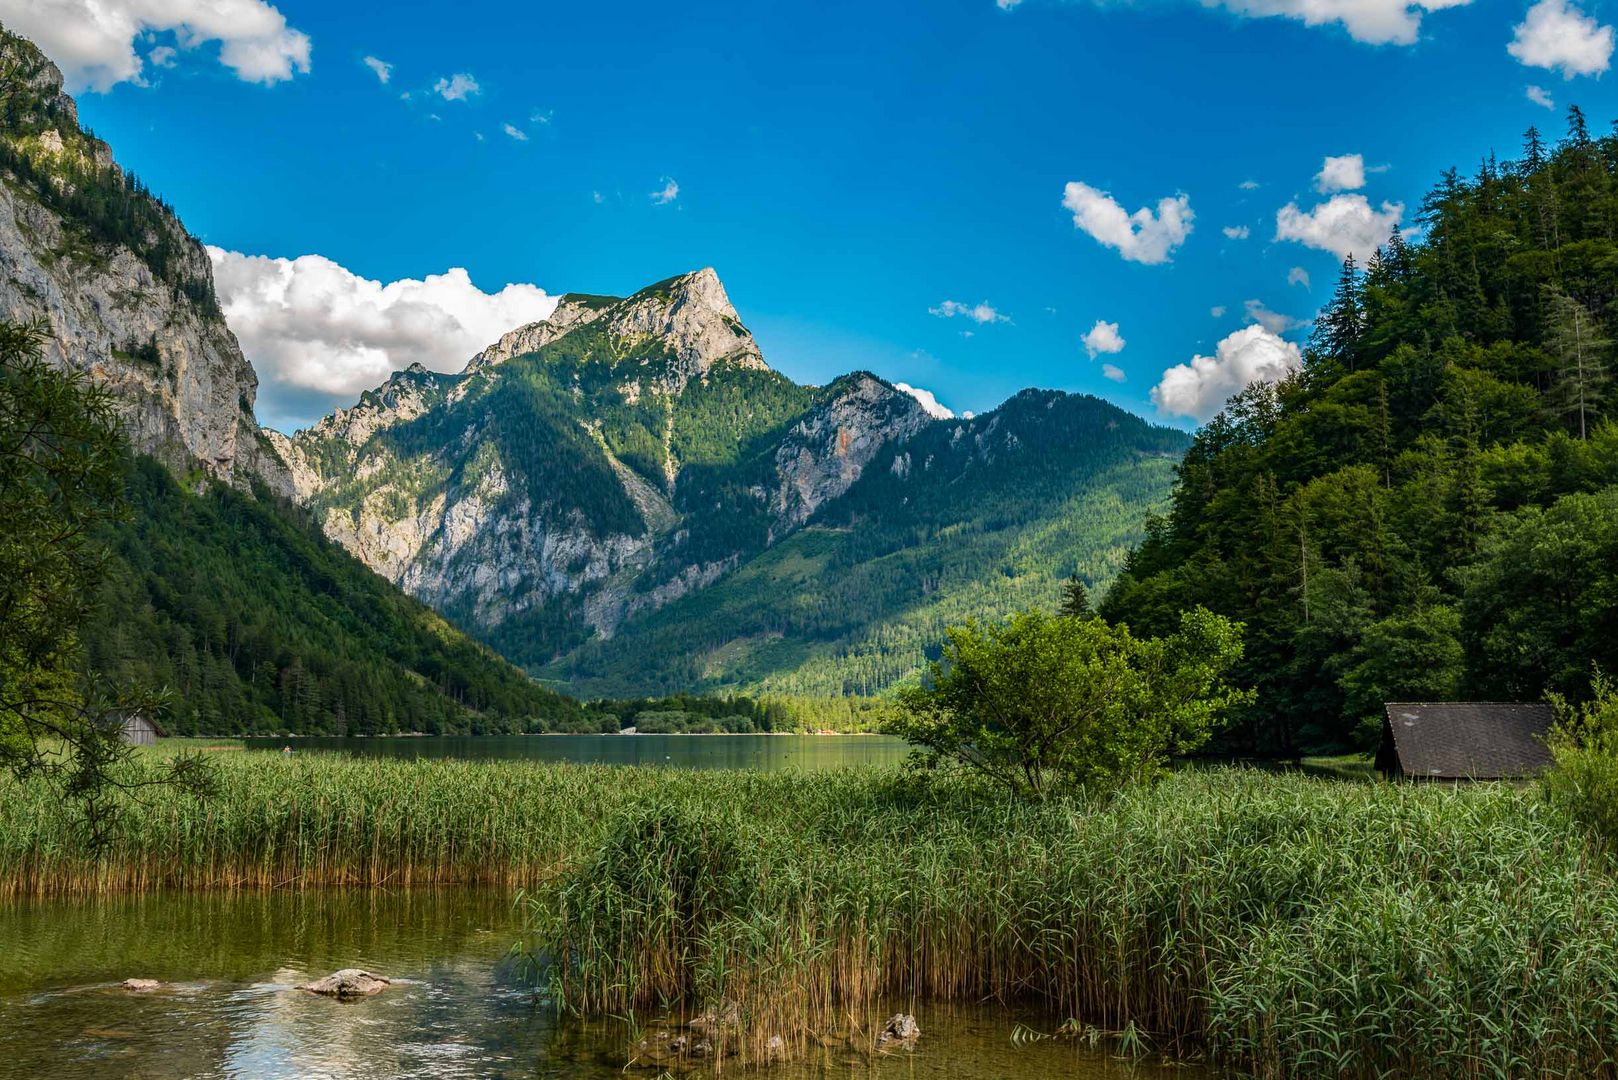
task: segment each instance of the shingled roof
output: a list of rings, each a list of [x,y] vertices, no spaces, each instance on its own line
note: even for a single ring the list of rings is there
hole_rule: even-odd
[[[1377,754],[1376,767],[1386,775],[1422,779],[1504,779],[1530,776],[1547,766],[1552,759],[1543,739],[1555,720],[1550,704],[1480,703],[1387,703],[1382,745]]]

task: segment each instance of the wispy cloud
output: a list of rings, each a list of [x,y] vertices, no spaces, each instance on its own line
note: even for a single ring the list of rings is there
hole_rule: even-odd
[[[482,88],[474,77],[467,73],[457,73],[447,77],[440,77],[433,86],[433,92],[447,101],[462,101],[481,94]]]
[[[663,188],[650,193],[650,199],[656,205],[665,205],[673,203],[678,199],[680,192],[680,186],[673,178],[665,177],[663,181]]]
[[[929,313],[937,317],[946,318],[964,317],[982,325],[1009,322],[1009,317],[1000,312],[986,302],[972,304],[951,300],[944,300],[938,306],[929,308]]]
[[[391,76],[394,65],[371,55],[367,55],[362,59],[361,63],[372,71],[380,83],[386,85],[391,81]]]

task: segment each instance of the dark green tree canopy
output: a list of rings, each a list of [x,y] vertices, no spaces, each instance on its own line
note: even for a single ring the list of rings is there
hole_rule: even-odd
[[[1386,699],[1508,697],[1533,700],[1548,690],[1585,694],[1592,659],[1612,667],[1618,569],[1602,519],[1618,483],[1618,430],[1608,392],[1618,301],[1618,135],[1595,136],[1575,109],[1566,138],[1552,151],[1531,128],[1519,162],[1486,161],[1470,181],[1451,169],[1422,203],[1422,242],[1410,245],[1396,230],[1361,275],[1350,260],[1317,327],[1302,371],[1279,384],[1249,387],[1199,432],[1179,471],[1172,512],[1153,527],[1100,611],[1149,633],[1168,632],[1182,611],[1199,605],[1248,624],[1248,650],[1236,677],[1257,688],[1257,699],[1231,731],[1231,749],[1285,754],[1360,746]]]

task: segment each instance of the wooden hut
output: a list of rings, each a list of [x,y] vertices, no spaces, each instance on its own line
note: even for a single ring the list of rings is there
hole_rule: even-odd
[[[156,723],[147,715],[138,711],[133,711],[125,714],[122,731],[123,738],[126,743],[139,746],[155,745],[156,741],[163,733]]]
[[[1388,779],[1470,780],[1518,779],[1531,776],[1547,767],[1552,760],[1544,739],[1555,719],[1549,704],[1452,702],[1448,703],[1387,703],[1382,739],[1374,765]]]

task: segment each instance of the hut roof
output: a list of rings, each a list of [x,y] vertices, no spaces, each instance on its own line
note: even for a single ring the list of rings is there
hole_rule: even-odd
[[[1396,761],[1399,771],[1411,778],[1456,779],[1499,779],[1529,776],[1549,765],[1552,757],[1543,739],[1555,720],[1551,705],[1540,703],[1453,702],[1449,703],[1387,703],[1383,753],[1378,754],[1378,767],[1391,772]]]

